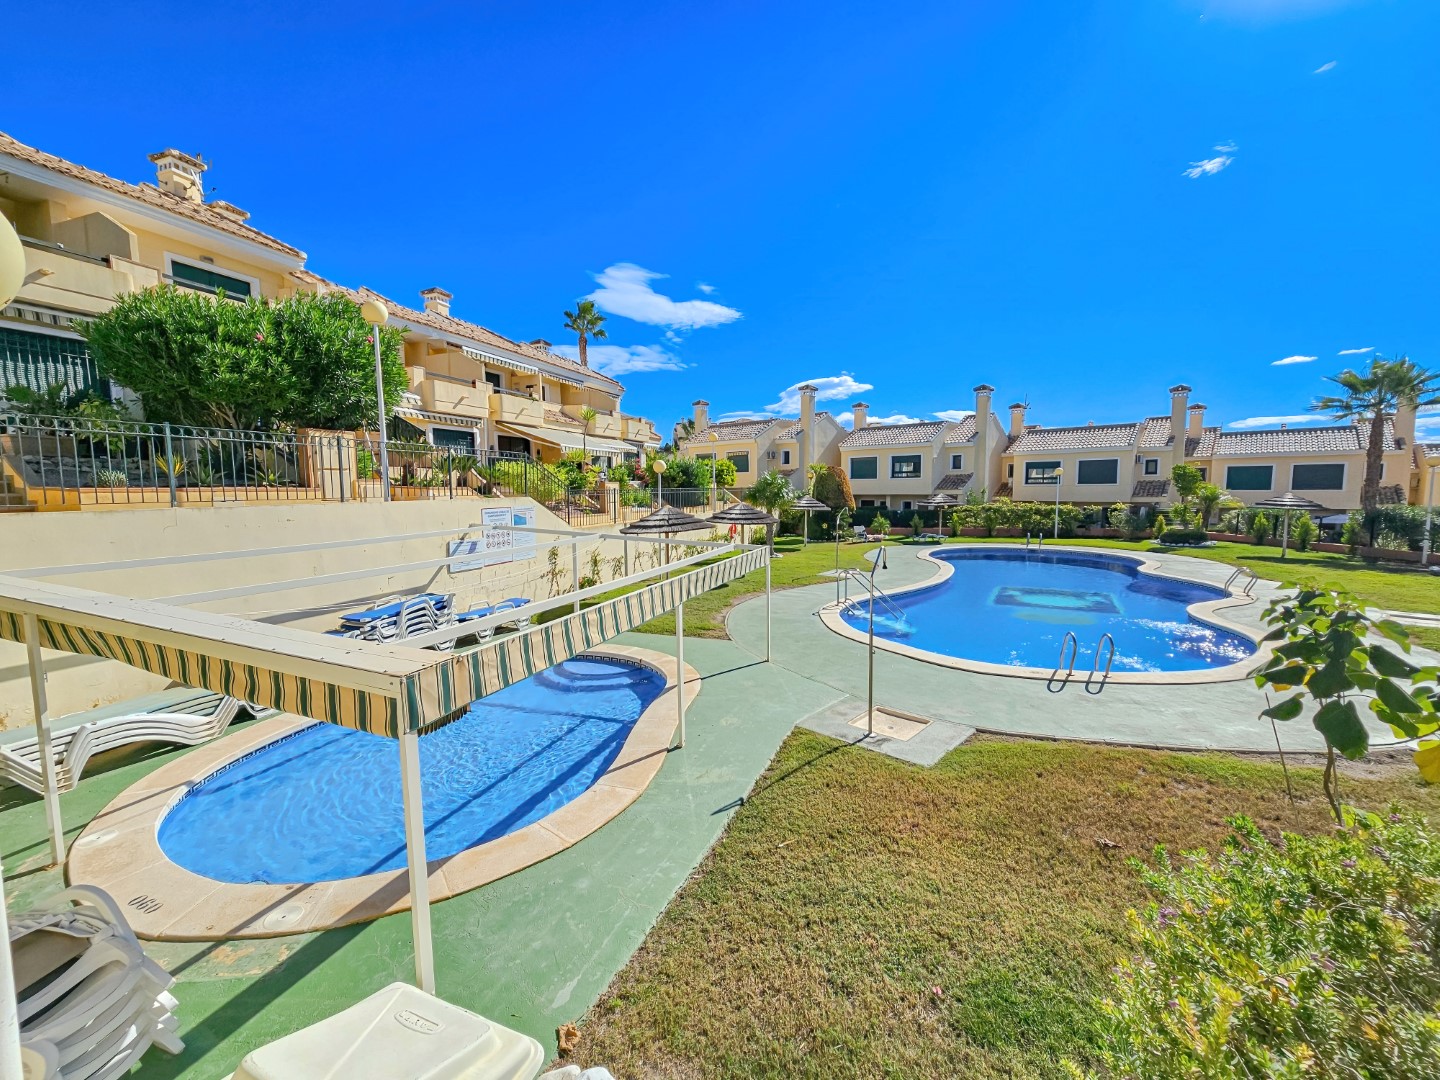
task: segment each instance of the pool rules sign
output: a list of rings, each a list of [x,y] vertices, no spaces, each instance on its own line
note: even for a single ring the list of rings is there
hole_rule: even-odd
[[[535,509],[527,507],[497,507],[482,509],[481,524],[484,528],[479,538],[472,540],[450,541],[446,551],[451,560],[449,567],[451,575],[481,569],[485,567],[535,559],[536,552],[536,538],[534,533],[511,531],[516,526],[533,527],[536,519]]]

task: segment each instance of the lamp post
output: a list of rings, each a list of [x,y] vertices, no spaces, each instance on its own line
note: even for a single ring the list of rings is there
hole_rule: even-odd
[[[1056,489],[1054,517],[1054,533],[1053,538],[1058,541],[1059,519],[1060,491],[1063,470],[1058,466],[1054,471],[1054,482]]]
[[[657,486],[656,505],[657,511],[663,504],[663,475],[666,470],[666,465],[663,459],[657,458],[652,467],[656,477]]]
[[[361,303],[361,315],[371,327],[371,337],[373,342],[379,441],[379,461],[382,485],[383,501],[390,501],[391,495],[389,473],[387,428],[381,353],[381,329],[388,321],[388,311],[384,304],[374,299],[367,299]]]

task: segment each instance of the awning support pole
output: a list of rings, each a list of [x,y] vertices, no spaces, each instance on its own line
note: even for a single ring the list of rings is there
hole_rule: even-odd
[[[58,786],[49,732],[48,700],[46,691],[44,666],[39,641],[40,635],[38,617],[33,613],[23,615],[23,621],[36,730],[37,747],[43,780],[43,796],[52,854],[52,864],[59,865],[65,859],[65,843],[58,797]]]
[[[682,601],[675,609],[676,631],[676,684],[678,707],[679,733],[679,747],[684,748],[686,732],[685,723],[686,715],[684,681],[685,676],[684,647],[684,605]]]
[[[766,632],[765,636],[766,650],[765,659],[768,663],[771,659],[771,611],[772,589],[771,566],[768,552],[765,563],[766,609]]]
[[[14,980],[12,955],[9,946],[8,915],[4,901],[3,880],[3,868],[0,868],[0,941],[7,943],[7,947],[0,949],[0,1077],[19,1077],[23,1075],[18,1010],[17,992]]]
[[[580,581],[580,564],[577,543],[572,544],[572,588],[577,591],[581,588]],[[574,601],[573,609],[577,614],[581,609],[581,602],[577,595]]]
[[[412,928],[417,986],[427,993],[435,993],[434,966],[429,903],[428,868],[426,856],[418,733],[406,732],[399,736],[403,804],[411,907]]]

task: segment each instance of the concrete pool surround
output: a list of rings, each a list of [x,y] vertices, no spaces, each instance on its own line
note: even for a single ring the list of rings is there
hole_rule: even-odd
[[[1157,672],[1112,671],[1105,681],[1114,684],[1149,685],[1187,685],[1237,681],[1249,678],[1269,657],[1274,645],[1257,641],[1254,629],[1226,617],[1226,611],[1251,606],[1259,601],[1231,588],[1226,595],[1186,606],[1188,615],[1196,621],[1236,635],[1253,645],[1256,652],[1239,662],[1214,668]],[[917,648],[876,635],[875,647],[933,665],[969,672],[1015,678],[1047,681],[1066,678],[1060,669],[991,663]],[[1220,586],[1194,578],[1145,556],[1052,544],[1042,549],[1048,553],[1063,553],[1133,565],[1139,573],[1211,589]],[[920,549],[914,556],[934,569],[925,580],[885,591],[893,598],[930,590],[947,581],[955,572],[956,559],[941,557],[934,550]],[[854,642],[868,643],[868,633],[847,623],[841,614],[846,602],[831,602],[820,609],[819,616],[827,629]],[[959,548],[968,553],[1025,552],[1024,545],[988,544]],[[1082,678],[1090,672],[1077,666],[1072,678]]]
[[[320,721],[285,713],[216,741],[161,767],[122,792],[89,823],[72,845],[66,866],[68,881],[101,886],[118,900],[137,934],[153,940],[194,941],[268,937],[326,929],[371,920],[410,908],[407,872],[403,869],[316,883],[290,884],[230,884],[199,875],[174,863],[161,848],[157,833],[165,816],[191,788],[233,763]],[[432,903],[481,887],[567,849],[625,811],[650,784],[673,746],[678,720],[676,659],[662,653],[621,645],[605,645],[580,656],[645,666],[665,677],[665,688],[637,719],[619,753],[606,771],[583,793],[545,817],[504,836],[428,863]],[[688,664],[683,666],[687,709],[701,690],[700,674]]]

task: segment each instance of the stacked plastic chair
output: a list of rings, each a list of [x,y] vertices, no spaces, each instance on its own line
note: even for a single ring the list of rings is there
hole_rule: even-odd
[[[55,894],[42,909],[11,915],[9,944],[14,961],[22,1046],[45,1065],[44,1077],[59,1080],[111,1080],[125,1075],[152,1045],[175,1055],[185,1048],[176,1034],[175,999],[168,991],[175,979],[146,955],[112,897],[98,888],[80,885]]]

